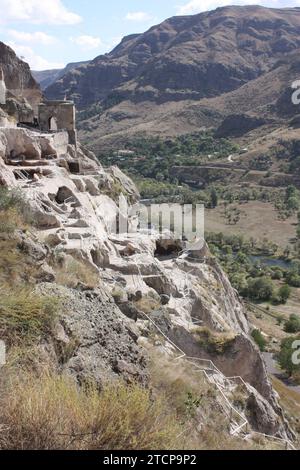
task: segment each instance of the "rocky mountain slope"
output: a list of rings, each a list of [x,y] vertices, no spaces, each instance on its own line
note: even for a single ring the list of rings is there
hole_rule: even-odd
[[[29,65],[20,59],[11,48],[0,41],[0,66],[3,70],[8,96],[20,102],[25,99],[31,107],[35,108],[40,101],[42,96],[39,85],[34,79],[31,73]]]
[[[194,131],[203,126],[214,126],[220,124],[224,117],[242,107],[247,112],[251,110],[257,113],[254,103],[269,105],[277,100],[298,74],[296,57],[299,46],[300,10],[296,8],[270,9],[257,6],[225,7],[197,15],[171,18],[141,34],[126,37],[113,51],[69,72],[45,90],[50,99],[66,96],[74,98],[80,108],[87,111],[81,115],[82,138],[93,141],[98,152],[97,140],[105,141],[122,135],[139,131],[169,135]]]
[[[118,93],[121,100],[129,96],[133,101],[150,100],[161,102],[216,96],[235,89],[246,83],[271,70],[282,56],[299,48],[300,10],[294,9],[279,10],[251,7],[227,7],[193,16],[175,17],[153,27],[144,34],[126,37],[110,54],[98,57],[89,63],[69,73],[58,82],[47,89],[47,94],[50,98],[61,97],[66,93],[71,97],[76,97],[77,104],[81,107],[103,100],[111,93]]]
[[[55,82],[61,78],[67,73],[78,67],[87,63],[87,62],[82,61],[82,62],[71,63],[67,64],[65,68],[61,69],[56,69],[40,71],[33,71],[31,72],[35,80],[39,83],[42,90],[44,90]]]
[[[131,233],[115,234],[112,230],[112,221],[123,214],[116,202],[125,195],[131,203],[137,200],[138,194],[132,182],[115,167],[104,170],[93,155],[78,143],[77,149],[69,144],[65,133],[43,136],[36,132],[13,128],[0,130],[0,167],[1,185],[21,194],[23,203],[34,221],[34,231],[21,233],[17,245],[28,254],[38,270],[34,272],[35,291],[47,298],[53,297],[60,300],[61,309],[55,329],[40,344],[38,354],[54,367],[69,373],[81,383],[91,378],[100,385],[109,379],[121,376],[128,381],[136,380],[147,384],[147,355],[155,352],[174,360],[179,351],[209,364],[212,359],[216,367],[210,379],[220,391],[220,400],[225,393],[229,395],[221,406],[228,411],[228,397],[237,392],[241,384],[228,382],[225,376],[240,376],[249,385],[242,385],[245,398],[243,411],[248,417],[252,430],[282,437],[294,437],[284,419],[268,377],[262,357],[250,338],[250,327],[245,309],[218,264],[204,245],[196,252],[178,255],[178,249],[183,248],[170,234],[162,239],[159,233],[151,234],[132,230],[136,225],[136,215],[130,216]],[[15,155],[20,154],[24,156],[22,165],[11,158],[12,147]],[[231,431],[239,428],[238,423],[229,419]],[[91,274],[81,282],[82,267]],[[161,260],[158,254],[164,251],[173,255]],[[79,164],[79,171],[73,172],[75,161]],[[75,284],[69,288],[73,275]],[[243,428],[248,421],[244,418]]]

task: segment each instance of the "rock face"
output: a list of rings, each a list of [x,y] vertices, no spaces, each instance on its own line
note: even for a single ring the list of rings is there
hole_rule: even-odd
[[[291,117],[298,112],[298,106],[291,105],[289,95],[277,103],[286,88],[299,78],[299,38],[300,12],[298,8],[272,9],[255,6],[230,6],[197,15],[171,18],[141,34],[128,36],[109,54],[97,57],[93,60],[64,74],[60,79],[48,87],[45,92],[49,98],[73,98],[82,111],[78,114],[80,137],[97,155],[114,145],[115,151],[137,133],[153,134],[168,138],[182,134],[196,132],[205,127],[218,127],[228,115],[240,114],[275,121],[280,125],[286,106]]]
[[[239,137],[256,128],[266,124],[266,122],[264,119],[253,116],[243,115],[235,114],[237,115],[231,115],[225,118],[225,119],[216,131],[215,135],[217,138],[230,137]]]
[[[70,71],[78,67],[87,63],[88,62],[82,61],[84,62],[79,62],[67,64],[67,66],[63,69],[57,69],[41,71],[33,71],[31,72],[33,76],[37,83],[39,83],[42,90],[44,90],[48,87],[53,83],[60,79],[64,75]]]
[[[128,382],[137,381],[145,385],[148,379],[146,370],[147,360],[143,351],[137,344],[137,338],[133,326],[121,312],[103,289],[87,290],[73,290],[49,283],[39,285],[38,291],[46,295],[55,296],[59,301],[63,313],[56,328],[52,343],[58,362],[58,366],[72,375],[81,383],[92,379],[100,386],[106,381],[113,377],[117,378],[120,374]]]
[[[165,335],[160,337],[156,328],[153,334],[159,336],[163,350],[175,353],[167,338],[188,355],[212,360],[225,375],[239,375],[256,389],[273,409],[280,423],[280,410],[269,381],[261,354],[250,338],[246,311],[237,294],[205,245],[194,253],[165,233],[168,240],[162,240],[162,234],[139,230],[134,232],[136,213],[129,214],[128,231],[116,235],[114,223],[124,217],[123,207],[117,203],[119,197],[135,203],[138,194],[134,184],[115,167],[105,171],[92,153],[88,152],[78,143],[76,147],[67,143],[64,131],[51,136],[15,128],[0,130],[0,158],[1,184],[21,190],[37,228],[35,242],[20,240],[24,250],[41,266],[38,289],[61,299],[61,312],[56,334],[44,346],[45,351],[53,356],[59,367],[75,376],[81,382],[92,377],[100,386],[103,380],[121,375],[128,381],[138,380],[142,383],[147,382],[146,355],[139,345],[141,341],[153,346],[150,333],[154,322]],[[55,284],[56,274],[49,264],[51,259],[60,260],[63,266],[68,256],[85,266],[98,277],[99,287],[92,289],[79,283],[76,289],[68,289]],[[216,351],[197,337],[202,327],[218,335],[230,336],[221,352]],[[159,250],[163,248],[172,255],[159,259]],[[266,425],[273,420],[274,416],[267,412]],[[258,406],[257,417],[264,410]]]
[[[8,93],[8,98],[16,98],[19,102],[23,99],[27,101],[31,107],[35,110],[37,105],[41,100],[42,94],[39,86],[32,76],[29,65],[17,57],[14,51],[8,46],[1,42],[0,43],[0,66],[3,72]]]
[[[74,98],[80,107],[101,101],[108,107],[117,102],[129,98],[134,101],[154,100],[159,102],[201,98],[214,96],[231,91],[271,70],[281,56],[295,51],[300,45],[298,30],[300,23],[300,12],[296,9],[271,9],[255,6],[245,7],[225,7],[197,15],[171,18],[141,34],[128,36],[109,54],[97,57],[92,61],[69,72],[46,90],[46,94],[51,98],[62,98],[67,93],[69,98]]]

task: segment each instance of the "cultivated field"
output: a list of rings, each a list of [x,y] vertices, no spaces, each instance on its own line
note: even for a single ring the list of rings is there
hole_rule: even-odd
[[[205,230],[209,232],[221,232],[232,235],[240,234],[248,238],[252,237],[258,240],[268,239],[284,249],[294,239],[296,232],[296,216],[283,221],[278,218],[278,213],[274,208],[272,204],[258,201],[252,201],[245,204],[233,204],[228,206],[228,208],[238,208],[241,212],[241,217],[239,222],[235,225],[229,225],[224,215],[224,208],[221,203],[216,209],[205,209]]]

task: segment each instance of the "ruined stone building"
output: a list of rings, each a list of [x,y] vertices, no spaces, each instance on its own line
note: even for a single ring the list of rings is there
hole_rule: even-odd
[[[71,101],[65,101],[58,100],[56,101],[44,101],[39,104],[38,111],[38,118],[39,126],[42,131],[67,131],[69,136],[69,143],[76,146],[77,136],[76,128],[75,107],[74,103]]]

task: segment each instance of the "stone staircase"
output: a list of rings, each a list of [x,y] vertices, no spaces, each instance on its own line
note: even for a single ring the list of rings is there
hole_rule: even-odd
[[[211,360],[193,357],[189,357],[174,343],[167,336],[146,313],[142,312],[145,317],[175,350],[181,354],[174,359],[174,361],[183,361],[188,362],[195,372],[203,374],[208,382],[213,385],[217,392],[217,401],[227,417],[229,421],[229,433],[233,436],[238,436],[245,440],[255,440],[269,441],[279,446],[283,449],[290,450],[296,450],[293,444],[290,440],[281,438],[275,436],[253,431],[245,415],[232,404],[232,394],[238,387],[242,387],[248,393],[248,387],[242,377],[226,377],[216,366]]]

